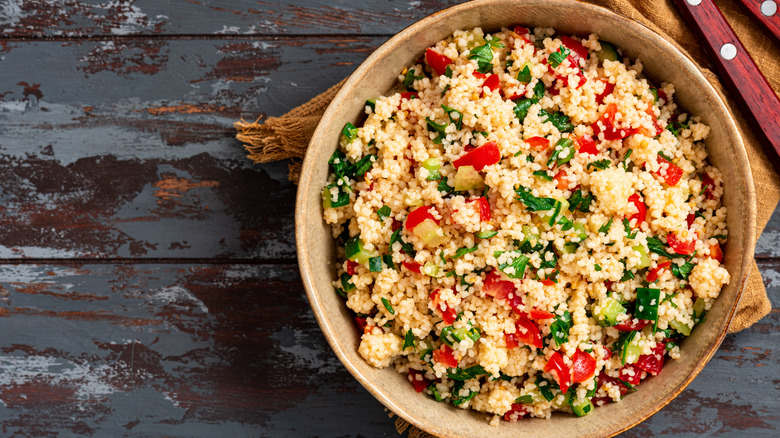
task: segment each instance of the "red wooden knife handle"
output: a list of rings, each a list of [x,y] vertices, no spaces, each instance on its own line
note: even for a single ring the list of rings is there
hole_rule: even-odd
[[[768,144],[772,146],[780,157],[780,101],[728,24],[720,11],[711,0],[674,0],[689,25],[696,28],[703,37],[713,62],[717,67],[722,78],[733,96],[739,99],[746,116],[751,116],[756,124],[755,128]]]
[[[739,0],[751,13],[758,22],[780,42],[780,0]]]

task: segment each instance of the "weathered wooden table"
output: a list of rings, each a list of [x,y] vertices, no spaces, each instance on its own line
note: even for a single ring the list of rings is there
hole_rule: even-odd
[[[408,24],[455,1],[309,0],[305,1],[155,0],[7,0],[0,2],[0,315],[0,436],[288,436],[349,437],[397,435],[382,406],[355,382],[328,348],[311,313],[297,272],[293,228],[295,186],[286,180],[286,164],[251,165],[233,136],[232,123],[241,116],[279,115],[309,99],[347,75],[382,42]],[[721,349],[693,384],[665,409],[623,436],[775,436],[780,422],[778,395],[780,311],[776,310],[749,330],[727,337]],[[780,303],[780,216],[776,215],[755,252],[775,307]]]

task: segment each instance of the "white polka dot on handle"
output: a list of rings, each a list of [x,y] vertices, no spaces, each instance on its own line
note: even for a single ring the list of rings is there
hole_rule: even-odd
[[[703,1],[701,0],[686,0],[688,4],[692,5],[693,6],[697,6]]]
[[[721,57],[722,57],[727,60],[731,60],[735,58],[737,54],[737,50],[735,46],[734,45],[730,43],[726,43],[721,47],[720,52]]]
[[[761,13],[765,16],[769,17],[774,15],[777,11],[777,4],[775,1],[771,0],[767,0],[762,3],[760,7]]]

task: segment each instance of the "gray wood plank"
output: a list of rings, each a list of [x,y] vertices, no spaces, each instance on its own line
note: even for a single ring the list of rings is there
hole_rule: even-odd
[[[344,0],[276,1],[232,0],[145,0],[113,2],[108,7],[106,2],[97,0],[65,0],[54,3],[46,0],[6,0],[0,11],[0,22],[5,36],[42,37],[69,37],[180,34],[246,35],[321,34],[393,34],[414,22],[432,13],[460,2],[455,0],[370,0],[363,2]]]
[[[301,41],[144,40],[117,42],[8,42],[0,57],[0,165],[4,170],[0,185],[0,258],[104,257],[220,257],[293,260],[295,254],[293,230],[294,185],[287,181],[285,163],[252,166],[235,138],[232,123],[242,116],[252,120],[262,115],[279,115],[318,94],[349,73],[383,39],[363,38],[335,41],[326,37]]]

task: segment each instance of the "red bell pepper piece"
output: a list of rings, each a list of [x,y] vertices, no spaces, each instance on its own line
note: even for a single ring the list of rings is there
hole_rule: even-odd
[[[456,311],[440,298],[441,289],[436,289],[431,293],[429,297],[434,307],[441,316],[446,324],[450,324],[454,323],[457,317]]]
[[[547,149],[550,145],[550,140],[544,137],[536,136],[525,140],[531,147],[538,151],[543,151]]]
[[[410,271],[420,274],[422,266],[418,263],[414,261],[409,262],[405,261],[401,263],[403,264],[403,266]]]
[[[633,364],[625,364],[620,370],[619,379],[632,385],[637,385],[641,382],[641,378],[642,370]]]
[[[616,140],[620,140],[631,135],[633,130],[624,128],[617,128],[614,123],[614,118],[617,111],[617,107],[614,103],[610,103],[607,107],[602,115],[597,122],[592,124],[591,126],[594,131],[594,135],[598,137],[599,133],[604,133],[604,139],[609,141]],[[604,126],[603,130],[599,125],[599,121]]]
[[[644,320],[635,318],[630,318],[614,326],[618,331],[636,331],[640,330],[649,325],[652,321],[648,320]]]
[[[431,382],[424,378],[424,373],[420,371],[414,369],[410,369],[407,377],[410,382],[413,386],[416,392],[421,393],[429,386]]]
[[[521,404],[513,403],[511,406],[510,410],[505,413],[503,417],[505,421],[510,422],[516,422],[521,418],[529,413],[529,411],[527,407]]]
[[[498,89],[500,85],[499,76],[495,74],[489,74],[483,83],[482,87],[486,87],[488,88],[492,91],[494,91]]]
[[[701,173],[702,181],[702,185],[705,191],[707,199],[714,199],[713,190],[715,186],[714,180],[706,173]]]
[[[491,211],[490,206],[488,200],[484,197],[478,197],[480,198],[466,200],[466,203],[473,203],[473,202],[477,203],[479,213],[481,222],[489,222],[491,218]]]
[[[401,100],[409,100],[419,98],[418,93],[416,92],[404,92],[400,93]]]
[[[572,358],[572,381],[575,383],[581,383],[586,381],[593,377],[595,373],[596,363],[596,359],[591,355],[578,349],[577,349]]]
[[[555,316],[553,313],[533,308],[528,312],[530,318],[534,320],[545,320],[554,318]]]
[[[425,52],[425,59],[429,66],[439,75],[444,75],[446,71],[446,67],[453,62],[450,58],[435,51],[429,48]]]
[[[359,263],[348,260],[347,261],[346,271],[349,276],[355,275],[358,264]]]
[[[633,193],[628,199],[628,202],[634,205],[638,211],[638,212],[630,215],[625,218],[630,222],[636,219],[634,227],[637,228],[646,220],[646,205],[642,201],[637,193]]]
[[[665,262],[659,263],[656,267],[649,270],[647,276],[647,281],[651,283],[655,282],[658,278],[662,270],[669,267],[671,262],[666,260]]]
[[[709,257],[714,259],[718,261],[720,263],[722,263],[723,259],[723,253],[721,248],[719,244],[717,243],[715,244],[710,246],[710,252]]]
[[[458,360],[454,356],[452,348],[448,345],[442,343],[441,347],[433,352],[433,360],[438,363],[440,363],[450,368],[455,368],[458,364]]]
[[[597,155],[599,151],[596,146],[596,143],[593,139],[588,133],[580,137],[577,137],[576,142],[578,146],[578,152],[593,155]]]
[[[497,145],[495,142],[489,142],[469,152],[454,161],[453,164],[456,169],[462,166],[470,165],[474,167],[475,170],[479,171],[483,170],[486,166],[498,163],[501,159],[501,155]]]
[[[557,174],[553,177],[557,184],[557,188],[560,190],[567,190],[568,188],[569,182],[565,170],[561,169],[556,173]]]
[[[603,104],[605,98],[614,91],[615,85],[614,83],[610,83],[606,78],[598,79],[605,84],[605,88],[600,94],[596,96],[596,103],[600,105]]]
[[[563,357],[560,352],[556,351],[550,358],[545,366],[544,370],[554,376],[562,392],[566,392],[570,386],[571,381],[570,370],[567,364],[564,362]]]
[[[662,178],[666,184],[670,186],[674,186],[678,184],[683,174],[683,169],[669,161],[662,156],[658,154],[657,159],[659,164],[667,163],[667,167],[664,174],[662,170],[657,173]]]
[[[585,60],[588,56],[588,50],[579,42],[570,37],[566,36],[562,36],[561,40],[564,46],[568,48],[579,58]]]
[[[434,206],[423,206],[417,208],[413,210],[407,215],[405,228],[409,231],[412,231],[415,227],[427,219],[430,219],[439,224],[439,221],[434,217],[432,212],[437,210]]]
[[[365,333],[367,324],[366,319],[367,318],[357,317],[358,316],[354,317],[354,320],[361,334]]]
[[[645,371],[654,376],[661,372],[664,364],[665,347],[666,343],[664,342],[657,342],[655,348],[654,346],[650,355],[641,355],[635,364],[637,368]]]
[[[688,241],[684,241],[678,238],[674,233],[667,234],[667,243],[675,253],[686,255],[692,254],[695,248],[695,239]]]
[[[509,305],[516,313],[520,313],[520,308],[523,304],[523,299],[512,281],[503,279],[499,270],[495,269],[486,276],[482,289],[485,294],[491,296],[496,299]]]

